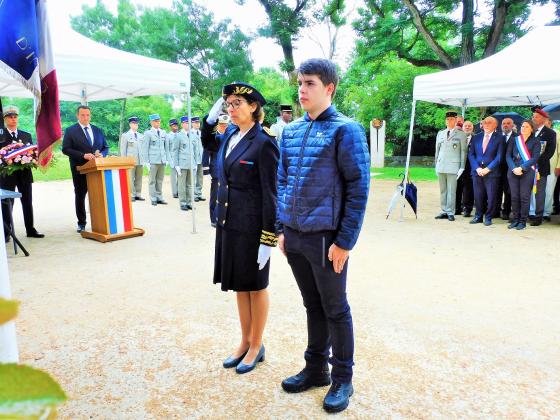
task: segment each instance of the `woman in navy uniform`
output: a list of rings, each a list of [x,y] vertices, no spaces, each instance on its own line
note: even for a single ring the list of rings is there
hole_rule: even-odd
[[[521,127],[521,134],[515,138],[515,141],[509,141],[506,152],[506,159],[508,167],[508,173],[507,175],[511,193],[512,216],[513,220],[508,226],[509,229],[514,229],[521,230],[525,228],[529,212],[530,198],[532,189],[535,182],[535,173],[536,165],[540,155],[540,141],[534,137],[535,125],[531,120],[525,120]]]
[[[244,83],[233,83],[223,87],[222,96],[204,120],[202,139],[204,147],[210,152],[216,152],[216,170],[218,178],[215,214],[217,223],[215,249],[214,283],[220,283],[223,291],[232,290],[237,292],[237,302],[242,334],[240,346],[222,364],[227,368],[236,367],[237,373],[245,373],[255,368],[257,363],[264,360],[265,349],[261,342],[268,313],[269,301],[267,289],[269,281],[270,253],[277,240],[274,227],[276,214],[278,149],[274,136],[258,123],[260,110],[266,102],[263,96],[253,87]],[[216,135],[215,127],[219,112],[225,103],[231,122],[223,135]]]

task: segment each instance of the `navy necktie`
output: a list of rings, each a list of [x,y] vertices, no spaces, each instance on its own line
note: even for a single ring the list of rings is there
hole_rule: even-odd
[[[88,126],[84,127],[85,134],[87,139],[92,146],[93,146],[93,141],[89,133],[88,127],[86,127]]]
[[[15,142],[17,139],[17,137],[15,132],[10,133],[12,134],[12,138]]]
[[[135,131],[134,136],[137,141],[137,134]]]

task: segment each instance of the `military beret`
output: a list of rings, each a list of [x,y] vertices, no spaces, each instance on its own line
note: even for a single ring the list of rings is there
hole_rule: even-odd
[[[178,123],[177,119],[173,118],[174,119],[170,119],[169,122],[169,126],[176,125],[178,125]]]
[[[11,105],[10,105],[6,107],[5,108],[3,111],[3,117],[6,117],[12,115],[19,115],[19,111],[18,107]]]
[[[129,123],[138,123],[139,119],[138,117],[132,116],[134,117],[129,117],[128,120]]]
[[[160,120],[160,118],[159,114],[150,114],[149,116],[149,120],[152,121]]]
[[[545,111],[539,106],[534,106],[530,109],[532,109],[532,112],[537,113],[541,115],[546,118],[550,118],[549,114]]]
[[[230,122],[230,120],[229,115],[225,114],[223,114],[218,117],[218,124],[229,124]]]
[[[446,113],[446,118],[451,117],[457,117],[458,113],[455,111],[449,111],[447,112]]]
[[[266,100],[258,90],[252,86],[246,83],[240,82],[235,82],[224,86],[222,90],[222,96],[225,98],[232,95],[244,96],[252,102],[258,102],[262,106],[266,105]]]
[[[285,104],[281,104],[280,107],[280,111],[283,112],[293,112],[293,109],[291,105]]]
[[[184,116],[180,117],[180,119],[181,123],[185,122],[189,122],[189,117],[187,116]]]

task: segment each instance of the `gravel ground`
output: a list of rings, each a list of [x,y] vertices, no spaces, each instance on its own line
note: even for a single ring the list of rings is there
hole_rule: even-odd
[[[152,207],[148,201],[134,203],[135,224],[147,230],[146,236],[104,244],[81,238],[74,230],[73,191],[71,181],[34,184],[36,227],[48,236],[42,240],[23,239],[32,254],[28,259],[8,248],[10,273],[14,297],[24,302],[17,326],[22,362],[50,371],[71,397],[58,413],[62,419],[297,418],[323,418],[321,405],[326,387],[295,396],[284,393],[279,386],[282,379],[301,370],[306,340],[305,315],[298,290],[287,263],[277,250],[273,252],[270,284],[271,310],[265,335],[266,361],[246,376],[221,368],[221,362],[238,343],[239,333],[234,294],[221,292],[211,281],[214,232],[208,221],[207,202],[197,205],[198,234],[192,234],[191,213],[180,212],[177,200],[171,198],[166,178],[168,206]],[[354,384],[356,391],[349,408],[340,418],[560,418],[560,320],[559,222],[520,232],[508,231],[503,220],[490,227],[469,225],[462,216],[453,223],[432,219],[438,210],[438,183],[419,183],[421,214],[416,221],[407,209],[405,221],[398,221],[398,213],[385,221],[386,208],[396,182],[374,181],[360,242],[351,254],[349,273],[349,298],[353,313],[356,343]],[[15,209],[16,229],[23,230],[19,203]]]

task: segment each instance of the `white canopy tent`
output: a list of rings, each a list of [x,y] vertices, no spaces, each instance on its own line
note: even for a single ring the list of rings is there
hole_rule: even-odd
[[[505,106],[542,105],[560,102],[560,57],[551,54],[551,47],[560,43],[560,25],[536,28],[508,47],[487,58],[465,66],[449,70],[416,77],[414,81],[412,110],[408,143],[405,173],[408,177],[416,104],[417,100],[459,107],[464,111],[468,107],[494,106],[499,105]],[[546,64],[541,60],[546,56]]]
[[[85,104],[90,101],[118,99],[139,96],[170,94],[186,94],[189,119],[191,114],[190,87],[191,83],[190,68],[187,66],[146,57],[126,52],[100,44],[66,27],[58,25],[51,25],[51,32],[55,67],[57,74],[60,100],[81,102]],[[12,322],[4,326],[0,326],[0,362],[18,362],[18,353],[14,323]],[[0,96],[31,98],[31,93],[9,75],[0,69]],[[7,298],[11,296],[5,247],[0,251],[0,296]],[[193,234],[196,230],[194,210],[192,211]],[[0,224],[0,235],[4,232]],[[191,181],[195,178],[191,175]]]
[[[60,100],[81,102],[116,99],[139,96],[170,94],[190,94],[190,68],[184,65],[163,61],[126,52],[100,44],[74,31],[68,27],[53,25],[51,34]],[[0,69],[0,95],[11,97],[31,97],[31,93]]]

